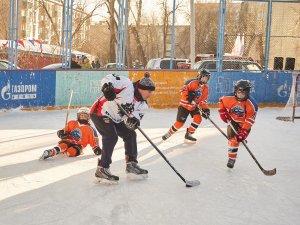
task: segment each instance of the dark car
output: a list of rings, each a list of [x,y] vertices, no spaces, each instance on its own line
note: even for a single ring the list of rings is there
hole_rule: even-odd
[[[227,60],[223,60],[223,66],[222,70],[225,71],[231,70],[234,71],[262,71],[262,67],[256,62],[248,60],[239,60],[235,59],[233,60],[229,60],[225,59]],[[216,71],[216,60],[214,59],[211,59],[207,60],[201,60],[194,64],[193,69],[198,69],[196,70],[203,69],[208,69],[211,71]]]

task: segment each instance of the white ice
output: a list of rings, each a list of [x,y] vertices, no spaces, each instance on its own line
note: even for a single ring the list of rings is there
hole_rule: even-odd
[[[217,129],[207,120],[203,121],[194,136],[198,139],[197,144],[189,145],[183,143],[185,128],[181,130],[165,142],[161,142],[161,137],[175,121],[176,109],[160,110],[151,109],[143,119],[141,127],[183,177],[188,180],[200,180],[200,186],[187,188],[184,183],[138,130],[139,165],[149,170],[149,177],[145,180],[131,180],[126,177],[123,144],[120,139],[114,152],[111,172],[121,177],[118,185],[94,184],[94,174],[97,163],[97,157],[93,155],[92,150],[88,147],[82,156],[75,158],[60,156],[44,161],[37,161],[43,151],[56,145],[57,141],[56,131],[64,126],[66,110],[48,111],[24,111],[16,110],[0,112],[0,225],[136,225],[280,225],[295,225],[300,223],[300,121],[290,122],[279,121],[274,118],[280,114],[279,108],[260,108],[254,125],[248,140],[248,146],[265,170],[277,168],[277,175],[269,177],[264,175],[260,170],[244,147],[240,147],[235,167],[231,170],[226,167],[227,159],[227,141]],[[218,117],[217,109],[213,109],[211,118],[225,131],[225,125]],[[70,118],[74,119],[77,111],[71,109]],[[190,123],[189,119],[184,127]]]

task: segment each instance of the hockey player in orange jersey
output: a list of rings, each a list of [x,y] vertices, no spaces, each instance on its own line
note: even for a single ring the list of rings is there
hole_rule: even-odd
[[[60,139],[57,146],[52,149],[45,150],[43,154],[40,158],[40,160],[44,160],[50,157],[52,157],[58,154],[65,153],[70,157],[75,157],[81,154],[83,149],[88,145],[90,145],[94,151],[95,155],[100,155],[102,150],[99,146],[98,135],[95,129],[90,125],[89,120],[90,120],[89,109],[85,107],[83,107],[78,110],[77,115],[77,120],[73,120],[69,121],[64,129],[58,130],[57,134]]]
[[[186,120],[190,114],[193,119],[191,125],[187,129],[185,136],[185,143],[195,143],[197,139],[191,136],[198,127],[201,122],[203,116],[206,120],[210,114],[210,110],[209,110],[207,102],[208,94],[208,88],[207,83],[210,77],[210,73],[207,69],[203,69],[198,72],[198,77],[187,81],[184,86],[181,90],[181,98],[179,104],[176,121],[166,134],[162,136],[162,139],[165,140],[169,138],[173,134],[179,130],[184,124]],[[201,108],[201,113],[199,112]]]
[[[254,124],[258,108],[257,104],[254,99],[250,95],[251,85],[250,81],[246,80],[239,80],[234,86],[234,93],[224,96],[219,99],[219,110],[220,118],[226,123],[230,122],[233,126],[237,133],[237,135],[234,131],[230,126],[227,127],[228,143],[228,159],[227,168],[233,168],[237,157],[238,148],[241,141],[245,140],[249,134],[252,126]]]

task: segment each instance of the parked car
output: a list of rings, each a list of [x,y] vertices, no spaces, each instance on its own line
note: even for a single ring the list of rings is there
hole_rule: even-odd
[[[117,68],[117,64],[115,63],[109,63],[105,64],[103,68],[106,69],[116,69]],[[125,65],[125,70],[127,68]]]
[[[50,64],[41,68],[42,69],[54,70],[58,69],[62,69],[62,63],[53,63],[55,64]]]
[[[191,69],[191,63],[185,62],[178,62],[177,65],[178,69]]]
[[[170,69],[171,58],[156,58],[149,60],[147,64],[145,69]],[[174,58],[173,60],[173,64],[171,69],[179,69],[178,67],[178,63],[184,63],[188,62],[188,59],[180,59]]]
[[[241,59],[241,60],[236,59],[232,59],[230,60],[226,59],[224,60],[223,61],[223,69],[221,70],[229,71],[227,70],[238,71],[262,71],[262,68],[257,62],[249,60],[245,60]],[[216,71],[216,59],[210,59],[206,60],[201,60],[194,64],[193,69],[199,70],[200,69],[208,69],[211,71]]]
[[[41,68],[42,69],[52,70],[65,69],[62,67],[62,63],[53,63],[55,64],[50,64]],[[81,68],[73,67],[70,68],[73,69],[79,69]],[[71,66],[73,65],[73,61],[71,65]],[[76,65],[78,65],[77,63]]]
[[[0,69],[5,69],[5,70],[9,68],[9,62],[6,60],[0,60]],[[21,68],[17,66],[17,69],[19,69]]]

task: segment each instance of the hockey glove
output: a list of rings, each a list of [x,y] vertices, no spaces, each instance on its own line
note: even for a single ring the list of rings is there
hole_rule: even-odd
[[[61,139],[63,139],[67,137],[68,135],[64,130],[63,128],[62,130],[58,130],[57,132],[57,136]]]
[[[249,133],[250,132],[245,129],[240,129],[237,135],[236,136],[237,141],[240,142],[244,141],[247,137]]]
[[[103,86],[101,90],[102,91],[104,96],[108,101],[112,101],[116,98],[116,94],[114,90],[114,88],[112,84],[112,83],[109,82],[108,85],[106,82]]]
[[[194,100],[195,96],[196,95],[194,91],[189,91],[187,97],[188,102],[190,102],[190,103]]]
[[[128,129],[133,130],[137,129],[138,126],[140,126],[140,122],[139,119],[138,119],[135,117],[128,117],[125,124]]]
[[[97,146],[93,148],[94,154],[97,155],[101,155],[102,153],[102,149],[98,146]]]
[[[206,109],[202,109],[201,113],[203,118],[208,119],[210,115],[210,109],[208,108],[204,108]]]
[[[225,109],[219,109],[218,111],[221,119],[226,123],[231,119],[231,118],[227,110]]]
[[[130,114],[134,111],[134,107],[133,103],[128,103],[124,104],[121,104],[122,108],[129,114]],[[118,115],[119,113],[120,117],[123,117],[125,115],[123,111],[120,109],[119,108]]]

